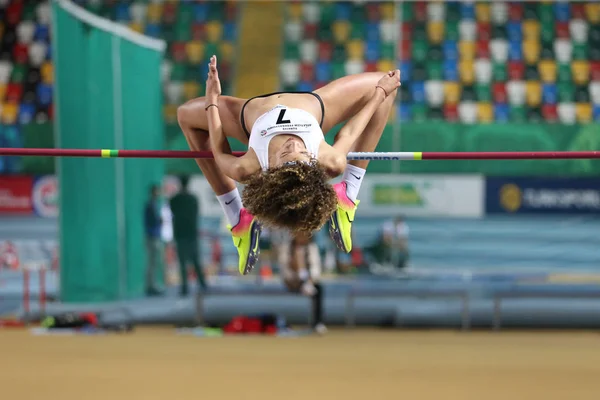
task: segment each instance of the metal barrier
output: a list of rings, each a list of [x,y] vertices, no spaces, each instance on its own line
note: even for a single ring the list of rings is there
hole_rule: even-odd
[[[504,299],[600,299],[600,289],[594,289],[588,290],[581,288],[572,288],[559,292],[555,291],[551,292],[548,288],[521,288],[505,291],[499,291],[494,294],[494,306],[492,324],[494,330],[499,331],[501,327],[502,301]]]
[[[204,324],[204,300],[206,297],[229,296],[262,296],[278,298],[279,297],[293,297],[306,299],[309,303],[309,310],[312,310],[310,306],[313,298],[309,296],[303,296],[297,293],[280,288],[257,288],[227,289],[210,288],[206,293],[198,292],[196,296],[196,323],[200,326]],[[311,311],[308,312],[308,326],[312,326],[314,320],[314,316]]]
[[[468,291],[464,289],[446,290],[438,290],[399,288],[378,290],[368,289],[359,289],[353,288],[349,290],[346,299],[346,308],[345,313],[346,327],[355,327],[355,314],[354,309],[355,303],[355,299],[359,297],[380,298],[384,297],[405,298],[458,298],[462,300],[461,325],[462,330],[466,331],[470,329],[471,323],[470,314],[469,295]]]

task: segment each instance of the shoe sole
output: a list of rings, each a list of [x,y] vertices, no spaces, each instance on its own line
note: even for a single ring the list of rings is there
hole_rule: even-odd
[[[335,211],[331,218],[329,226],[329,232],[331,237],[338,248],[340,250],[348,253],[344,244],[343,240],[342,235],[338,228],[337,217],[339,212]]]
[[[250,247],[251,251],[249,252],[245,267],[242,275],[248,275],[254,268],[259,259],[260,251],[258,244],[259,239],[262,228],[258,222],[254,221],[251,226],[250,231],[251,229],[251,242]],[[255,248],[257,250],[251,250]]]

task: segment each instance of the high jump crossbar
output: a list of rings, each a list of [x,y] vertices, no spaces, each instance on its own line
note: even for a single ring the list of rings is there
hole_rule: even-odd
[[[383,160],[387,161],[396,160],[496,160],[541,159],[600,159],[600,151],[538,151],[536,152],[356,152],[348,154],[348,160]],[[0,148],[0,156],[38,156],[61,157],[87,157],[110,158],[165,158],[200,159],[213,158],[211,151],[181,151],[159,150],[127,150],[105,149],[66,149],[44,148]],[[233,156],[242,156],[246,152],[233,152]]]

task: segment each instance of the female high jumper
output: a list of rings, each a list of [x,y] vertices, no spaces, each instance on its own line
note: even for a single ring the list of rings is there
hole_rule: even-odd
[[[352,247],[351,228],[358,202],[357,197],[369,160],[346,161],[348,152],[371,152],[375,150],[388,119],[400,82],[400,70],[383,73],[364,73],[340,78],[313,92],[281,92],[257,96],[248,100],[221,95],[216,56],[211,56],[205,96],[191,100],[178,108],[178,122],[192,151],[212,151],[214,159],[196,159],[197,163],[216,195],[226,215],[239,258],[239,272],[245,275],[252,270],[258,259],[261,223],[288,229],[293,233],[311,233],[319,229],[330,219],[330,235],[340,249],[349,253]],[[243,157],[233,156],[226,137],[231,137],[248,144],[248,150]],[[333,147],[325,142],[323,134],[344,121],[347,121],[335,137]],[[332,185],[327,181],[342,174],[344,179],[338,184]],[[246,184],[242,197],[237,190],[236,182]]]

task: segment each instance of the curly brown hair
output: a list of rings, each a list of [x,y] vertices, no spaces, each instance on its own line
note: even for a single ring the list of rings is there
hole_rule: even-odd
[[[250,178],[244,189],[242,196],[244,207],[262,223],[268,226],[284,228],[296,233],[311,233],[321,228],[335,211],[337,203],[337,197],[332,185],[328,183],[329,178],[326,172],[317,162],[309,163],[298,162],[271,168],[267,171],[259,173]]]

